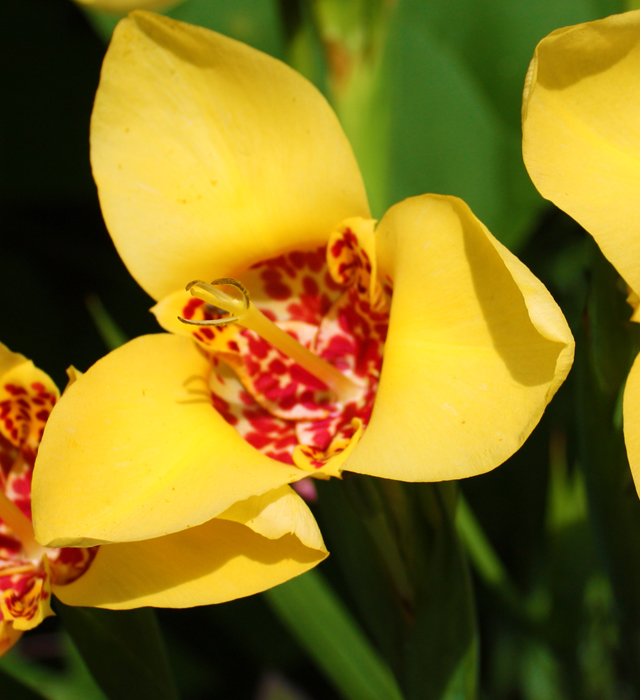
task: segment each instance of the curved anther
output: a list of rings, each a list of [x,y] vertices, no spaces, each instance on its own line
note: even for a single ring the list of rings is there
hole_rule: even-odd
[[[178,316],[178,320],[188,325],[203,326],[221,326],[238,321],[250,308],[250,299],[248,291],[239,281],[232,278],[220,278],[214,280],[209,284],[199,280],[195,280],[186,285],[186,289],[191,295],[228,313],[230,315],[220,319],[200,320],[196,321]],[[236,298],[215,287],[221,285],[232,286],[240,291],[241,298]]]

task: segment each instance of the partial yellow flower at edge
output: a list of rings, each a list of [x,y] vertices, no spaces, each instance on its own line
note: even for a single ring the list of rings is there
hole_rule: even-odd
[[[607,258],[611,261],[634,291],[640,291],[640,234],[638,201],[640,196],[640,85],[637,78],[640,67],[640,10],[557,30],[541,41],[536,50],[528,73],[523,100],[523,149],[525,164],[534,183],[542,195],[572,216],[593,236]]]
[[[41,449],[34,482],[39,540],[61,544],[124,542],[131,548],[153,538],[179,538],[226,513],[250,519],[248,503],[309,475],[325,479],[349,471],[411,481],[433,481],[474,475],[493,469],[522,445],[570,368],[574,343],[562,314],[543,285],[496,240],[459,199],[433,195],[411,198],[391,208],[377,226],[371,219],[359,169],[337,119],[321,95],[306,80],[280,62],[226,37],[149,13],[136,12],[118,25],[106,57],[92,119],[92,163],[105,220],[121,256],[138,282],[158,301],[153,311],[168,333],[137,338],[99,361],[65,395],[54,412]],[[219,326],[225,308],[238,322]]]
[[[637,295],[640,290],[640,83],[640,11],[634,11],[596,21],[557,30],[541,41],[536,50],[528,73],[523,102],[523,154],[528,171],[540,193],[574,218],[592,235],[606,256],[631,288],[629,300],[634,309],[631,320],[637,320]],[[640,365],[637,359],[626,383],[623,408],[625,441],[636,486],[640,493]]]
[[[40,546],[35,540],[31,518],[31,480],[34,462],[44,426],[58,397],[58,390],[47,375],[21,355],[9,351],[4,345],[0,344],[0,655],[4,654],[17,642],[23,631],[34,628],[46,617],[53,614],[50,604],[52,590],[62,589],[81,576],[91,564],[96,554],[95,550],[81,549],[48,549]]]

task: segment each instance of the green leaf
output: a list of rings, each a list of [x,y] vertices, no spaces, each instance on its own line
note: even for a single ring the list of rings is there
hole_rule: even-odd
[[[90,315],[104,343],[108,350],[114,350],[127,342],[128,338],[103,304],[99,297],[94,294],[88,296],[85,302]]]
[[[211,29],[236,39],[277,57],[283,57],[283,31],[278,14],[275,0],[236,0],[232,3],[207,0],[189,0],[160,13],[175,19]],[[86,9],[85,13],[98,34],[107,43],[117,23],[124,15]]]
[[[610,576],[619,613],[622,642],[625,681],[640,689],[640,596],[640,506],[630,471],[619,416],[619,403],[625,378],[638,345],[638,330],[635,324],[629,324],[630,308],[626,308],[618,274],[593,245],[594,257],[592,268],[588,323],[584,325],[576,342],[577,405],[580,466],[584,471],[592,523]]]
[[[45,696],[25,685],[4,671],[0,669],[0,686],[2,689],[2,696],[3,700],[45,700]]]
[[[389,668],[379,656],[347,609],[316,569],[272,589],[263,594],[275,612],[298,639],[310,655],[347,700],[402,700],[402,695]]]
[[[146,697],[156,700],[176,700],[178,697],[154,611],[148,608],[124,611],[117,611],[67,606],[55,600],[55,609],[95,679],[110,700],[139,700]]]
[[[476,697],[478,663],[475,609],[471,582],[465,555],[454,525],[456,484],[444,482],[439,484],[416,484],[411,486],[420,502],[423,515],[429,526],[422,525],[428,544],[417,572],[417,602],[415,617],[407,633],[406,672],[403,684],[407,697],[413,700],[471,700]]]
[[[8,696],[6,700],[41,700],[45,698],[49,700],[105,700],[105,696],[97,686],[79,654],[65,633],[60,636],[63,666],[62,670],[55,669],[24,656],[20,652],[20,644],[0,659],[0,668],[14,683],[23,683],[26,689],[20,688],[17,696]],[[0,697],[5,700],[5,686],[3,676]]]
[[[337,27],[335,18],[319,12],[320,30],[334,53],[347,57],[334,66],[333,92],[331,96],[361,166],[375,217],[380,217],[392,204],[409,196],[431,192],[461,196],[490,230],[512,250],[522,246],[544,204],[530,181],[522,162],[520,121],[521,97],[526,72],[537,42],[557,27],[595,19],[619,8],[618,0],[539,0],[495,0],[486,4],[470,0],[453,0],[445,3],[406,0],[387,7],[382,40],[378,28],[367,25],[364,15],[359,25]],[[374,37],[373,44],[354,49],[359,36],[370,34]],[[323,6],[328,0],[317,0]]]
[[[322,527],[336,561],[340,563],[357,610],[395,674],[407,700],[437,700],[474,697],[477,672],[477,646],[473,597],[466,561],[453,522],[456,498],[454,484],[408,484],[350,474],[342,483],[319,485],[319,504]]]
[[[214,30],[248,44],[262,51],[278,57],[283,57],[283,28],[281,24],[276,0],[234,0],[234,2],[226,2],[207,0],[188,0],[165,13],[170,17]]]

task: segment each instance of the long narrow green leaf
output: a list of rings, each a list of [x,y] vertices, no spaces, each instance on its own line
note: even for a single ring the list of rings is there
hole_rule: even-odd
[[[32,689],[13,677],[7,672],[0,670],[0,688],[2,688],[1,697],[5,700],[46,700],[44,696]]]
[[[156,700],[177,700],[178,696],[166,655],[159,627],[153,609],[145,608],[135,610],[117,611],[66,606],[56,600],[55,609],[96,681],[110,700],[139,700],[144,697]]]
[[[357,623],[318,571],[314,570],[270,590],[264,594],[271,607],[304,646],[309,654],[347,700],[402,700],[402,694],[390,670],[364,635]]]
[[[64,666],[62,670],[52,668],[22,655],[18,649],[14,649],[0,659],[0,699],[5,700],[107,700],[95,682],[78,652],[73,646],[68,636],[64,633],[61,638]]]
[[[106,346],[109,350],[113,350],[126,343],[129,339],[116,322],[97,295],[93,294],[87,297],[85,303],[95,325]]]

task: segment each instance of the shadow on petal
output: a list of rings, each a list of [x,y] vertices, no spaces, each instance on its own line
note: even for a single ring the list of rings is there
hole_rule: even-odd
[[[464,245],[477,299],[483,312],[485,322],[496,351],[502,359],[514,380],[525,386],[537,386],[551,383],[556,373],[559,355],[566,347],[566,342],[554,342],[544,337],[532,321],[522,292],[494,246],[486,236],[479,236],[472,226],[468,225],[463,228]]]
[[[626,57],[638,43],[638,23],[629,21],[628,17],[621,21],[621,17],[611,17],[601,22],[596,22],[574,27],[563,28],[549,35],[538,48],[540,60],[537,64],[537,81],[549,90],[561,90],[575,84],[586,77],[604,72]]]
[[[253,594],[283,582],[314,567],[327,553],[304,547],[294,535],[286,535],[276,540],[270,540],[235,522],[213,519],[203,525],[167,536],[144,541],[102,546],[88,572],[69,586],[55,587],[54,592],[64,604],[121,609],[127,609],[146,605],[178,608],[222,602]]]

